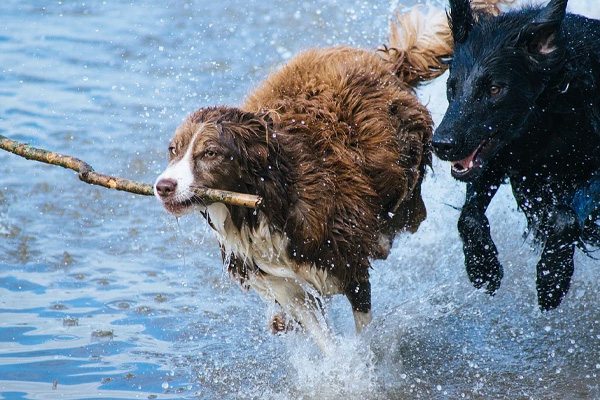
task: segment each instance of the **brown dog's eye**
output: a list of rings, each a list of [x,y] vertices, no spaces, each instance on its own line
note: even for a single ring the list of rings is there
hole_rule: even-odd
[[[495,85],[491,85],[489,88],[489,93],[492,95],[496,95],[500,93],[501,89],[501,88]]]
[[[205,153],[205,156],[211,158],[215,156],[216,154],[215,152],[211,150],[207,150]]]
[[[169,154],[172,155],[176,155],[176,148],[174,146],[170,146],[168,149]]]

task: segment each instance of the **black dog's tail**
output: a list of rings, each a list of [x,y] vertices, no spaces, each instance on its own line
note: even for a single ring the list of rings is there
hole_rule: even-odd
[[[427,13],[423,12],[423,7],[415,6],[408,12],[396,14],[395,19],[391,22],[388,43],[378,49],[380,55],[392,64],[392,68],[395,74],[408,84],[416,86],[421,82],[432,80],[443,73],[448,67],[447,61],[453,56],[453,43],[452,34],[448,22],[447,14],[442,10],[431,8]],[[500,13],[499,4],[510,4],[516,0],[471,0],[471,6],[476,12],[496,15]]]

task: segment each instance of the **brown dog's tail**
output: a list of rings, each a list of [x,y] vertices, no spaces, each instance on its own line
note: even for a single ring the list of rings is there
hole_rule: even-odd
[[[453,40],[446,12],[431,7],[426,14],[421,6],[415,6],[410,11],[403,13],[398,12],[390,25],[388,44],[376,49],[383,58],[392,63],[394,73],[407,83],[416,87],[420,82],[430,81],[440,75],[448,68],[447,62],[453,55]],[[499,5],[512,3],[516,0],[472,0],[471,4],[475,13],[496,15],[500,13]]]
[[[394,73],[405,82],[414,86],[421,82],[432,80],[443,73],[448,68],[443,60],[451,58],[453,51],[453,43],[446,13],[438,9],[431,8],[426,15],[422,7],[416,6],[406,13],[397,13],[394,20],[390,25],[388,44],[378,49],[381,55],[392,64]]]
[[[475,18],[479,14],[497,15],[501,14],[500,5],[509,5],[515,3],[516,0],[470,0],[472,10],[475,11]]]

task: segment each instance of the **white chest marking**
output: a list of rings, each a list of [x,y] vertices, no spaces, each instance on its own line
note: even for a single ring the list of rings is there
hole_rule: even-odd
[[[313,265],[299,264],[287,256],[288,238],[283,234],[278,232],[272,233],[266,220],[263,215],[259,214],[259,226],[254,231],[244,224],[239,231],[233,224],[226,206],[221,203],[215,203],[208,206],[206,210],[213,226],[216,230],[218,239],[227,254],[232,253],[246,262],[253,262],[263,273],[279,278],[292,279],[302,286],[308,284],[322,294],[328,295],[340,293],[338,281],[324,270],[317,268]]]

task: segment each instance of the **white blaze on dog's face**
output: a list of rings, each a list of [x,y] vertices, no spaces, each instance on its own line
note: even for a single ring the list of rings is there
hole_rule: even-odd
[[[177,130],[169,146],[169,165],[157,179],[154,186],[154,193],[162,202],[166,210],[179,217],[194,210],[197,205],[206,205],[194,195],[194,189],[198,187],[208,187],[218,189],[233,190],[238,189],[240,178],[239,168],[231,145],[227,145],[220,125],[212,123],[197,123],[187,119]]]
[[[157,179],[154,186],[154,193],[163,203],[164,207],[173,215],[180,216],[193,210],[191,199],[193,198],[193,192],[192,187],[194,182],[193,163],[193,147],[191,142],[185,150],[182,157],[177,158],[176,147],[172,143],[169,147],[169,155],[170,163],[166,169]]]

